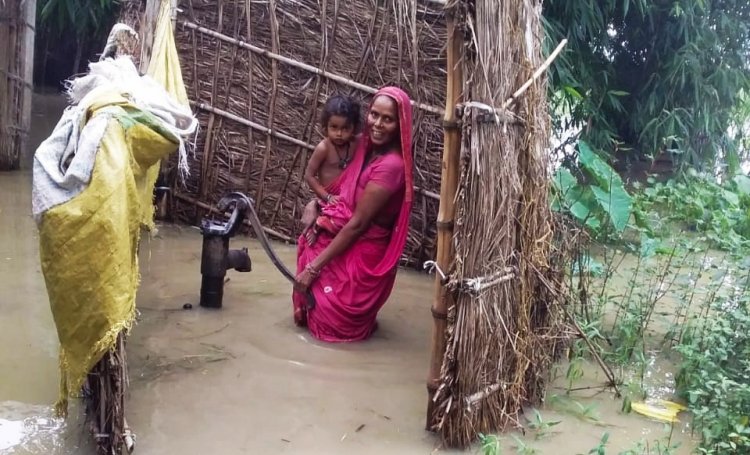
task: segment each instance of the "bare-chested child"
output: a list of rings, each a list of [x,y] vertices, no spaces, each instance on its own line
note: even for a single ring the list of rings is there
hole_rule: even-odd
[[[308,163],[305,173],[305,180],[319,200],[325,203],[335,203],[340,193],[339,177],[349,164],[353,156],[356,143],[356,135],[360,122],[360,105],[350,97],[335,94],[326,101],[321,114],[321,126],[324,138],[316,147]],[[302,221],[306,229],[312,225],[318,213],[318,200],[313,199],[306,207],[303,214]],[[311,232],[308,241],[313,241],[313,237]]]

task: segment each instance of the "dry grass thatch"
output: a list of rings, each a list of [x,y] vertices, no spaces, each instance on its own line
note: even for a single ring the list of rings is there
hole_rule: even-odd
[[[102,359],[95,365],[89,373],[83,388],[83,397],[85,405],[86,415],[95,444],[98,455],[120,455],[133,452],[135,442],[135,438],[128,427],[124,414],[125,398],[129,382],[125,344],[126,334],[123,330],[118,336],[114,347],[103,355]]]
[[[456,254],[447,285],[453,292],[455,303],[448,308],[447,344],[438,389],[434,398],[438,408],[434,424],[447,445],[467,446],[479,432],[492,432],[517,423],[523,405],[540,401],[561,332],[562,316],[558,304],[562,279],[553,249],[553,221],[548,202],[548,163],[546,151],[549,127],[546,106],[546,88],[543,77],[531,84],[526,92],[513,102],[507,102],[542,64],[541,45],[541,0],[453,0],[446,6],[464,30],[465,44],[463,61],[464,99],[472,101],[471,107],[464,105],[462,117],[461,173],[456,210],[455,246]],[[494,107],[510,106],[498,115],[476,103]]]
[[[27,141],[30,123],[33,55],[35,2],[29,0],[25,2],[11,1],[0,1],[0,170],[14,170],[20,167],[21,155]]]
[[[445,28],[441,2],[430,0],[409,1],[339,0],[271,0],[262,2],[241,0],[181,0],[176,20],[176,35],[186,87],[202,125],[191,156],[191,175],[183,184],[173,182],[172,212],[177,218],[194,223],[205,213],[205,204],[211,205],[229,191],[242,190],[256,201],[261,220],[270,233],[281,239],[294,239],[299,234],[301,209],[312,194],[303,183],[303,173],[312,147],[321,139],[318,126],[319,108],[328,96],[338,91],[368,102],[371,88],[397,83],[423,106],[415,109],[415,182],[417,193],[410,234],[404,257],[415,265],[433,257],[442,138],[442,110],[445,88],[444,36]]]

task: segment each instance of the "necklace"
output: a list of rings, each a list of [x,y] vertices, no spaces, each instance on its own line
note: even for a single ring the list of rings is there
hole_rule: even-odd
[[[351,159],[350,154],[350,148],[349,144],[346,144],[346,155],[342,157],[342,155],[340,152],[338,147],[334,144],[331,145],[333,145],[339,159],[339,163],[338,165],[341,170],[346,169]]]

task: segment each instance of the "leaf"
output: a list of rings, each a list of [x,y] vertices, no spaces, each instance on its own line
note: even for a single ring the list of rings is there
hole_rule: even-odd
[[[577,100],[582,100],[583,96],[576,90],[573,87],[569,86],[564,86],[563,89],[566,93],[572,97]]]
[[[738,207],[740,203],[739,198],[739,196],[735,193],[725,189],[722,189],[721,193],[724,199],[732,205],[736,207]]]
[[[597,201],[601,207],[608,215],[612,225],[618,232],[622,232],[628,224],[632,211],[632,200],[629,194],[620,186],[614,186],[608,191],[598,186],[591,186],[591,189]]]
[[[641,236],[640,251],[640,256],[643,258],[648,258],[654,255],[657,251],[659,245],[659,241],[653,238],[643,235]]]
[[[579,141],[578,145],[579,157],[579,162],[583,168],[591,174],[595,179],[599,185],[606,189],[615,184],[622,186],[622,182],[620,176],[602,159],[595,153],[585,141]]]
[[[750,195],[750,177],[743,175],[736,175],[733,180],[737,188],[742,194],[746,195]]]
[[[601,221],[593,215],[596,205],[593,194],[589,188],[581,188],[576,186],[565,194],[565,202],[571,214],[579,221],[586,224],[591,229],[596,230],[600,227]]]
[[[558,168],[553,177],[553,184],[556,190],[563,196],[577,184],[577,180],[567,168],[560,166],[562,167]]]
[[[629,92],[617,90],[611,90],[607,92],[614,96],[620,97],[629,96],[630,94]]]

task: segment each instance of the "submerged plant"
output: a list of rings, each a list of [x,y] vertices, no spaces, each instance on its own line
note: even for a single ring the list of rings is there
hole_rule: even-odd
[[[605,449],[609,439],[609,432],[604,432],[597,446],[588,451],[588,455],[605,455]]]
[[[511,435],[517,445],[515,446],[517,455],[535,455],[539,453],[537,449],[527,444],[515,435]]]
[[[545,420],[537,409],[533,409],[534,417],[532,421],[528,423],[529,428],[535,431],[535,439],[538,440],[543,438],[549,435],[551,428],[561,423],[561,420],[552,421],[554,420]]]
[[[634,448],[619,452],[619,455],[677,455],[677,451],[680,447],[680,443],[675,443],[671,441],[671,437],[668,437],[651,442],[643,440],[639,441]]]
[[[496,435],[486,435],[480,432],[478,436],[480,444],[480,451],[482,455],[502,455],[502,448],[501,441],[503,440]]]

